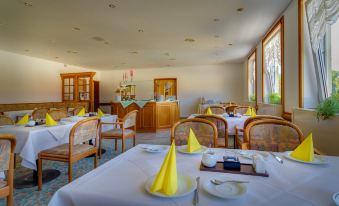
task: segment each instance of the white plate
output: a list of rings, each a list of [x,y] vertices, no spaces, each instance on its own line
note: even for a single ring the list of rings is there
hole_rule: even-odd
[[[153,145],[147,145],[149,146],[140,147],[145,151],[151,153],[160,153],[165,151],[169,148],[167,146]]]
[[[241,158],[242,157],[249,159],[253,159],[254,154],[255,155],[259,155],[262,156],[265,160],[269,157],[269,153],[264,151],[251,151],[245,150],[244,150],[237,151],[237,154],[239,154]]]
[[[151,192],[150,189],[156,176],[156,175],[153,176],[147,179],[145,186],[146,191],[152,195],[160,197],[169,198],[182,197],[187,195],[191,193],[195,190],[197,186],[196,181],[195,179],[187,175],[182,175],[178,174],[178,188],[177,192],[173,195],[172,196],[168,196],[162,193],[158,192]]]
[[[339,191],[337,194],[336,192],[333,196],[333,200],[337,206],[339,206]]]
[[[206,151],[207,149],[208,148],[204,146],[200,146],[202,147],[198,150],[193,152],[188,152],[187,149],[187,145],[183,145],[181,146],[177,146],[177,151],[181,153],[188,154],[200,154]]]
[[[322,158],[322,157],[318,155],[314,155],[314,161],[312,162],[307,162],[302,160],[296,159],[295,158],[291,156],[292,151],[289,151],[284,153],[284,157],[290,160],[291,160],[303,163],[310,164],[321,165],[328,164],[328,162]]]
[[[212,183],[211,182],[209,178],[203,185],[204,190],[208,193],[214,196],[225,199],[236,199],[241,197],[246,194],[247,190],[247,188],[245,184],[241,183],[235,183],[231,182],[222,184],[220,185],[216,185]]]

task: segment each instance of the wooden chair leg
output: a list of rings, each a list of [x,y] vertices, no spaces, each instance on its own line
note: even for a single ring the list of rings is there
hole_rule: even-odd
[[[124,146],[125,148],[124,142],[124,138],[121,138],[122,142],[122,154],[124,151]]]
[[[39,157],[38,162],[38,191],[41,191],[42,187],[42,158]]]
[[[99,157],[101,160],[102,156],[102,136],[99,141]]]
[[[11,191],[7,197],[7,206],[13,206],[13,191]]]
[[[137,145],[136,144],[136,135],[134,135],[133,138],[133,146]]]
[[[94,168],[96,168],[97,167],[98,155],[96,151],[94,159]],[[100,153],[101,153],[101,152],[100,151]]]
[[[117,139],[115,139],[115,150],[116,152],[118,148],[117,147],[117,142],[118,144]]]
[[[69,184],[72,180],[72,163],[70,159],[69,163],[68,174]]]

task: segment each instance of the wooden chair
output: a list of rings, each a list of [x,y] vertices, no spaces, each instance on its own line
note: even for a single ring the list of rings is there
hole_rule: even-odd
[[[51,110],[47,113],[54,119],[52,120],[59,121],[63,118],[66,118],[67,116],[67,112],[66,110],[58,109],[53,109],[55,110]]]
[[[229,106],[238,105],[234,102],[226,102],[228,103],[223,103],[225,108]]]
[[[261,120],[252,122],[246,127],[245,131],[244,142],[242,145],[242,149],[258,150],[265,151],[282,152],[294,150],[303,140],[303,135],[300,129],[294,124],[288,121],[280,120],[267,119],[265,120]]]
[[[247,112],[249,106],[238,106],[234,108],[234,114],[235,114],[239,113],[243,115],[244,114]]]
[[[220,116],[216,115],[199,115],[194,118],[197,118],[205,119],[212,122],[213,122],[217,129],[218,134],[217,143],[217,147],[229,148],[228,147],[228,124],[226,119]]]
[[[235,108],[239,106],[237,105],[229,105],[231,106],[227,106],[225,109],[226,113],[230,114],[232,111],[234,113]]]
[[[15,123],[11,118],[5,115],[0,115],[0,126],[7,125],[14,125]]]
[[[94,164],[94,168],[98,167],[97,166],[98,134],[99,117],[93,117],[77,122],[79,123],[75,124],[71,130],[69,138],[69,143],[63,144],[50,149],[44,150],[39,153],[38,166],[38,190],[40,191],[42,187],[42,160],[50,160],[57,161],[68,162],[68,178],[70,183],[72,180],[72,164],[79,160],[91,155],[95,153]],[[95,139],[95,145],[84,144],[91,139]]]
[[[77,116],[77,114],[85,107],[77,107],[73,109],[73,115],[76,116]]]
[[[34,120],[41,119],[45,119],[46,117],[47,112],[48,114],[48,109],[46,108],[38,108],[40,109],[35,109],[32,113],[32,119]]]
[[[115,139],[115,151],[117,151],[117,140],[121,138],[122,144],[122,151],[123,153],[125,148],[125,144],[124,140],[128,138],[133,138],[133,146],[135,146],[136,129],[136,125],[137,115],[138,110],[133,110],[125,115],[122,119],[118,119],[118,121],[114,123],[110,123],[102,122],[100,124],[99,131],[100,135],[99,152],[99,156],[101,159],[102,153],[101,155],[102,141],[104,139]],[[102,132],[102,126],[105,125],[111,125],[109,124],[119,126],[119,127],[114,128],[111,130],[104,132]]]
[[[177,146],[182,145],[186,145],[188,138],[190,129],[191,127],[196,136],[200,144],[209,147],[216,147],[217,145],[217,140],[218,132],[216,127],[213,122],[204,119],[198,118],[189,118],[191,119],[186,119],[179,121],[173,125],[172,129],[171,130],[171,143],[174,139]]]
[[[210,106],[205,109],[204,113],[205,115],[208,109],[209,108],[210,108],[213,114],[221,114],[225,113],[225,108],[223,106],[219,106],[213,105],[215,106]]]
[[[14,162],[14,154],[16,143],[16,139],[14,135],[8,134],[0,134],[0,171],[7,171],[7,176],[6,181],[0,179],[0,198],[7,197],[7,206],[12,206],[13,204],[13,184]]]
[[[270,119],[275,120],[285,120],[282,117],[266,115],[258,115],[254,117],[249,117],[244,123],[244,127],[242,128],[235,127],[235,142],[236,148],[241,148],[241,146],[243,142],[243,133],[248,125],[252,122],[260,120]]]

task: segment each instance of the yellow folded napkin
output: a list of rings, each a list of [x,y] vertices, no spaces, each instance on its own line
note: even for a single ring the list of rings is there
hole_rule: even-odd
[[[246,115],[251,116],[252,114],[251,106],[250,108],[249,106],[245,114],[243,115]]]
[[[251,110],[251,117],[255,117],[256,115],[255,109],[253,107]]]
[[[28,124],[29,120],[29,115],[27,114],[23,116],[17,123],[19,125],[24,125]]]
[[[84,116],[85,114],[85,109],[83,108],[78,112],[77,116]]]
[[[98,116],[101,117],[105,115],[103,111],[99,108],[98,109]]]
[[[187,151],[189,152],[193,152],[198,150],[201,149],[201,146],[196,137],[192,129],[190,127],[190,131],[188,139],[187,147]]]
[[[296,159],[308,162],[313,162],[314,160],[314,152],[313,141],[312,132],[290,155]]]
[[[159,192],[169,196],[173,195],[177,192],[178,186],[177,170],[176,163],[176,156],[175,145],[174,141],[173,141],[168,153],[167,154],[162,165],[160,170],[155,179],[151,187],[151,192]]]
[[[206,112],[206,115],[213,115],[212,111],[211,110],[209,106]]]
[[[57,123],[47,112],[46,114],[46,126],[52,126],[57,125]]]

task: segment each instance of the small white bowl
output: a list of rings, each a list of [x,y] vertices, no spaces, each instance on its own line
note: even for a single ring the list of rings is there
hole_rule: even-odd
[[[334,194],[333,193],[332,199],[333,197],[333,200],[337,206],[339,206],[339,192],[338,192]]]

